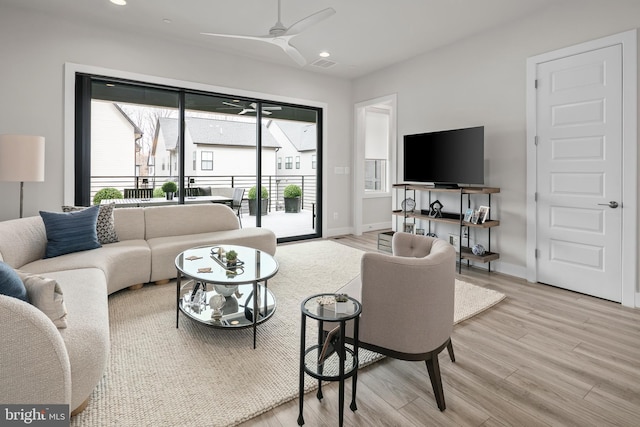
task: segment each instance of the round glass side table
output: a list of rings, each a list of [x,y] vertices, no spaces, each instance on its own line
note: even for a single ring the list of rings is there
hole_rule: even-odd
[[[317,398],[322,400],[322,381],[339,381],[339,426],[343,426],[344,398],[344,382],[346,378],[352,377],[352,401],[349,408],[353,411],[357,410],[356,401],[356,393],[358,362],[358,339],[359,317],[361,310],[361,304],[356,299],[346,296],[346,302],[335,302],[336,294],[330,293],[312,295],[301,302],[301,331],[300,354],[299,410],[298,425],[303,425],[304,378],[306,374],[318,380]],[[317,344],[307,346],[306,339],[306,323],[307,317],[318,322],[318,339]],[[353,321],[353,332],[346,334],[348,321]],[[327,333],[324,329],[325,322],[330,323],[332,327]],[[347,346],[347,335],[349,340],[350,346]]]

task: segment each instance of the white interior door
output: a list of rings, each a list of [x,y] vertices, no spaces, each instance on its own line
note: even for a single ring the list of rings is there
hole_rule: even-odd
[[[619,302],[622,297],[621,243],[622,213],[622,50],[617,45],[538,64],[536,72],[537,84],[537,186],[537,252],[538,281],[571,290]]]

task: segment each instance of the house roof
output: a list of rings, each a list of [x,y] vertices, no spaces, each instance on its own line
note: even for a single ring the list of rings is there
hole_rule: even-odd
[[[274,124],[280,128],[292,144],[299,152],[314,151],[317,149],[317,127],[315,123],[296,122],[296,121],[281,120]]]
[[[227,146],[237,146],[254,147],[256,139],[256,131],[255,124],[250,122],[233,121],[203,118],[186,118],[186,131],[194,144],[201,144]],[[169,150],[176,149],[178,140],[178,120],[174,118],[158,118],[158,132],[161,133],[164,139],[166,148]],[[281,146],[270,133],[265,125],[262,125],[262,133],[263,147],[268,148],[280,148]]]

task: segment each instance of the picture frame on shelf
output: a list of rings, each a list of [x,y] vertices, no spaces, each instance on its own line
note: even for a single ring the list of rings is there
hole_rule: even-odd
[[[485,223],[485,222],[489,215],[489,209],[491,209],[487,206],[480,206],[478,210],[478,222],[476,223]]]
[[[404,226],[404,232],[413,234],[415,226],[413,223],[405,223]]]
[[[418,228],[415,230],[415,234],[418,235],[425,235],[425,229],[421,228]]]
[[[463,220],[465,222],[471,222],[471,220],[473,213],[473,209],[470,208],[466,210]]]
[[[474,210],[472,214],[470,222],[473,224],[478,224],[479,216],[479,212],[478,210]]]

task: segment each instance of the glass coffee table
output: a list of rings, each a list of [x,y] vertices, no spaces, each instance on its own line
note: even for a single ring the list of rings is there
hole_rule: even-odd
[[[175,262],[177,271],[176,294],[176,328],[178,328],[180,312],[194,321],[214,328],[229,329],[253,328],[253,348],[256,348],[256,337],[257,325],[266,321],[273,315],[276,309],[276,298],[267,286],[267,281],[277,273],[279,267],[277,262],[269,253],[243,246],[222,244],[213,246],[205,246],[188,249],[177,256]],[[235,266],[227,263],[226,254],[233,250],[237,253],[237,262]]]

